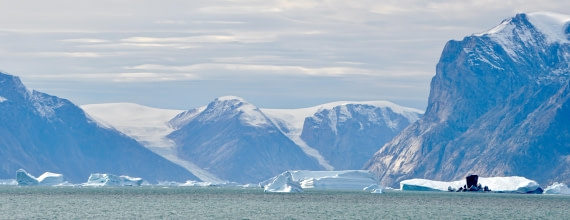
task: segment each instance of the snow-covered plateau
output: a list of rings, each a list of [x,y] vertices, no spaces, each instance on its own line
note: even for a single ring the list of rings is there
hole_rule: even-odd
[[[479,177],[478,182],[483,186],[487,186],[491,190],[495,192],[506,192],[523,193],[532,192],[538,189],[539,185],[536,181],[527,179],[528,178],[517,176],[512,176],[508,177]],[[408,179],[400,182],[400,189],[403,191],[447,191],[450,189],[458,189],[462,187],[466,184],[465,180],[451,181],[452,182],[439,181],[424,179]]]
[[[361,170],[329,171],[318,171],[297,170],[293,171],[286,171],[279,175],[258,184],[267,192],[301,192],[305,189],[338,190],[364,190],[378,193],[382,193],[382,187],[377,184],[379,183],[371,171]]]

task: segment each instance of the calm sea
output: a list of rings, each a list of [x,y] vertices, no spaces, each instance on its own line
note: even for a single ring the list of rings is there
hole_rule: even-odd
[[[570,196],[552,195],[531,195],[488,193],[407,192],[391,191],[381,194],[373,194],[359,191],[345,192],[319,191],[309,191],[299,194],[275,194],[265,193],[259,189],[200,187],[102,187],[97,188],[75,187],[32,187],[0,186],[0,219],[570,219]]]

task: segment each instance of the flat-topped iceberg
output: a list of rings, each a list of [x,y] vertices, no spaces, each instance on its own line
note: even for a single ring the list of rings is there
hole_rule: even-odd
[[[566,184],[556,182],[546,188],[544,192],[544,194],[570,194],[570,190]]]
[[[89,177],[88,182],[81,184],[84,186],[138,186],[142,185],[143,181],[143,179],[141,178],[126,176],[125,175],[119,176],[111,174],[106,174],[94,173],[96,174],[91,174]]]
[[[19,169],[16,173],[16,181],[19,186],[53,186],[64,185],[68,183],[63,179],[63,175],[61,174],[46,172],[39,177],[37,178],[22,169]]]
[[[260,183],[259,185],[268,191],[266,187],[270,186],[274,188],[281,188],[294,187],[298,185],[303,189],[315,189],[338,190],[363,190],[381,192],[382,187],[380,187],[374,174],[366,170],[355,170],[333,171],[318,171],[297,170],[293,171],[287,171],[275,177]]]
[[[478,180],[481,186],[487,186],[491,190],[497,192],[508,192],[525,193],[534,192],[539,189],[539,185],[536,181],[527,179],[527,178],[516,176],[512,176],[508,177],[480,177]],[[451,181],[452,182],[439,181],[424,179],[412,179],[408,180],[400,181],[400,189],[404,191],[447,191],[450,189],[458,189],[462,187],[466,184],[465,180]]]

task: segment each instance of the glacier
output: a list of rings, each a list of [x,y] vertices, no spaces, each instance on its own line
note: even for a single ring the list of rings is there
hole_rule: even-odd
[[[293,171],[286,171],[279,175],[259,183],[259,186],[270,192],[276,191],[281,192],[286,192],[290,190],[295,192],[299,192],[298,187],[302,189],[338,190],[363,190],[377,193],[381,193],[382,189],[373,173],[369,171],[363,170],[324,171],[293,170],[291,170]]]
[[[540,187],[536,181],[528,179],[524,177],[516,176],[509,176],[507,177],[479,177],[478,182],[483,186],[488,186],[491,191],[498,192],[503,192],[524,193],[533,192]],[[465,180],[452,181],[448,182],[444,181],[438,181],[426,179],[415,178],[401,181],[400,184],[400,190],[405,191],[447,191],[450,189],[457,189],[464,186],[466,184]]]
[[[38,177],[37,178],[27,172],[23,169],[19,169],[16,173],[16,181],[19,186],[55,186],[64,185],[68,184],[64,179],[62,174],[47,172],[44,173]]]
[[[121,176],[110,174],[105,174],[95,173],[90,175],[88,181],[80,185],[85,186],[141,186],[143,183],[143,179],[141,178],[122,175]]]

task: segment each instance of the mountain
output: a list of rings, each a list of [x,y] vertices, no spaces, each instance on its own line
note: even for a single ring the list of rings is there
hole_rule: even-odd
[[[322,157],[326,164],[321,163],[330,170],[351,170],[360,169],[383,144],[390,140],[402,130],[422,116],[422,112],[416,109],[402,107],[386,101],[373,101],[369,102],[334,102],[310,108],[294,110],[262,109],[281,129],[282,131],[299,145],[310,149],[304,151],[309,153],[313,151],[318,153],[317,159]],[[297,117],[290,116],[296,113]]]
[[[101,123],[109,125],[143,143],[148,149],[184,167],[204,181],[215,182],[226,180],[245,183],[252,183],[267,179],[288,170],[298,169],[327,170],[361,169],[364,164],[384,143],[409,124],[421,117],[422,112],[416,109],[402,107],[386,101],[358,102],[334,102],[307,108],[293,109],[272,109],[258,108],[240,97],[229,96],[218,98],[208,105],[187,111],[152,108],[131,103],[114,103],[87,105],[81,107]],[[342,151],[342,155],[334,152]]]
[[[286,170],[295,169],[303,169],[318,170],[323,169],[315,159],[305,154],[297,145],[281,132],[260,109],[240,98],[228,96],[219,98],[212,102],[202,111],[193,116],[191,120],[186,117],[173,118],[172,123],[181,126],[168,136],[178,144],[178,156],[193,162],[199,166],[223,179],[245,183],[254,183],[262,181]]]
[[[443,51],[431,83],[431,90],[425,115],[381,148],[365,166],[379,175],[382,184],[394,186],[401,180],[412,178],[421,178],[448,181],[462,178],[471,173],[483,176],[524,176],[546,185],[555,181],[570,182],[570,101],[569,77],[570,73],[570,16],[544,12],[526,14],[519,14],[512,18],[504,20],[500,25],[484,33],[466,37],[461,41],[449,41]]]
[[[17,76],[0,73],[0,159],[0,179],[14,178],[17,170],[21,168],[37,175],[48,171],[63,174],[67,181],[78,183],[85,182],[91,173],[108,173],[129,175],[143,178],[151,182],[163,180],[184,181],[197,179],[193,174],[150,151],[131,138],[113,129],[102,127],[86,115],[83,110],[67,100],[36,91],[28,91]]]

